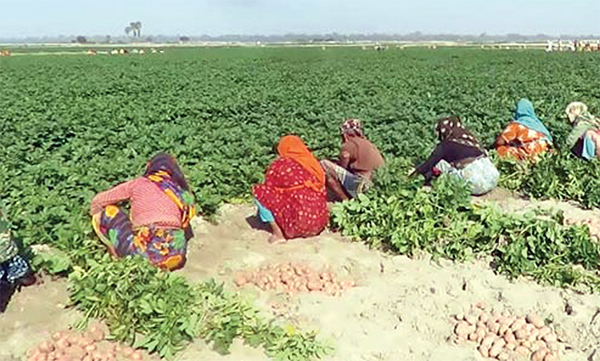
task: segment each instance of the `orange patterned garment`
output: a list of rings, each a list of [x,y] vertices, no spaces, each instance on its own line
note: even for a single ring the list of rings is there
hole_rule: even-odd
[[[502,157],[513,157],[520,160],[529,159],[535,159],[544,152],[550,150],[550,144],[546,139],[546,135],[540,132],[535,131],[515,122],[511,122],[505,129],[501,135],[497,138],[495,146],[499,156]]]

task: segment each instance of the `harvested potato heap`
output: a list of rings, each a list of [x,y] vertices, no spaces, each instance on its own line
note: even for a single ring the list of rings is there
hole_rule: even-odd
[[[239,274],[235,280],[236,285],[240,287],[249,284],[254,284],[262,290],[280,289],[291,295],[302,292],[324,292],[333,296],[339,296],[342,291],[355,286],[356,284],[354,280],[338,281],[335,273],[325,270],[321,272],[315,270],[306,265],[300,264],[283,263],[281,264],[264,266],[253,272],[247,272]]]
[[[104,340],[105,336],[103,331],[96,326],[92,326],[88,331],[83,333],[57,331],[52,337],[53,341],[45,341],[28,351],[29,361],[109,361],[132,360],[144,360],[141,351],[134,351],[131,347],[118,345],[118,344]]]
[[[561,346],[558,342],[556,335],[549,326],[545,325],[544,320],[533,312],[524,317],[511,314],[507,312],[488,312],[480,304],[479,307],[472,307],[467,315],[460,314],[455,316],[456,324],[454,330],[457,342],[475,342],[478,346],[478,350],[483,357],[496,358],[500,360],[524,360],[529,358],[533,361],[558,361],[558,354]]]

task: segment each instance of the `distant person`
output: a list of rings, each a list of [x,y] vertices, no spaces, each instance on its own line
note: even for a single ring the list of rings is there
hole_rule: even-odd
[[[283,243],[293,238],[317,236],[327,225],[329,218],[325,187],[325,174],[318,161],[299,137],[293,135],[289,135],[282,138],[278,144],[277,151],[279,156],[267,169],[264,183],[253,186],[254,201],[258,208],[258,214],[261,221],[270,225],[272,234],[269,238],[269,243]]]
[[[576,155],[585,159],[590,160],[596,157],[600,157],[600,120],[589,113],[586,104],[579,102],[572,102],[567,107],[565,111],[570,121],[574,127],[567,139],[567,145],[572,151]]]
[[[482,195],[489,192],[496,187],[499,177],[499,172],[489,158],[487,153],[473,134],[467,130],[457,116],[454,115],[438,119],[436,130],[439,142],[433,152],[427,160],[416,168],[413,173],[418,173],[424,176],[428,184],[435,177],[445,173],[464,180],[470,185],[472,195]]]
[[[340,153],[339,160],[335,162],[328,160],[322,160],[321,164],[327,175],[327,187],[341,200],[346,200],[352,198],[365,191],[371,186],[373,177],[373,172],[378,168],[384,165],[384,160],[376,146],[365,137],[358,119],[348,119],[341,124],[340,129],[343,144]]]
[[[536,160],[538,156],[547,151],[551,148],[553,140],[551,134],[539,118],[536,117],[532,103],[526,99],[521,99],[517,104],[514,120],[507,126],[497,139],[495,144],[499,157],[513,157],[519,160]]]
[[[28,262],[19,254],[17,245],[12,238],[10,228],[10,224],[7,219],[5,212],[0,204],[0,312],[3,312],[11,296],[16,288],[20,286],[28,286],[35,283],[35,277],[31,272]]]
[[[146,258],[155,266],[169,270],[174,270],[184,266],[186,259],[187,242],[193,235],[190,223],[196,212],[195,208],[194,197],[182,172],[174,158],[166,153],[159,153],[148,162],[143,176],[120,184],[107,191],[97,194],[92,200],[90,209],[94,229],[113,257],[124,257],[130,255],[140,255]],[[130,201],[130,210],[129,214],[119,203]]]

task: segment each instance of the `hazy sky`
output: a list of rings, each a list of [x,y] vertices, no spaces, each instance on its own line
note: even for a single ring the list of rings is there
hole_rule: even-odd
[[[336,32],[343,33],[405,33],[420,31],[425,33],[494,34],[518,33],[527,34],[547,33],[552,35],[567,34],[600,34],[600,0],[410,0],[185,0],[0,0],[0,37],[8,37],[74,35],[123,35],[125,26],[132,21],[142,21],[142,34],[189,35],[318,33]]]

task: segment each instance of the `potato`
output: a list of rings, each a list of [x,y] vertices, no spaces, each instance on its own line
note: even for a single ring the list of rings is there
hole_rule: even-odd
[[[84,348],[87,353],[93,353],[96,349],[97,348],[96,345],[92,344],[85,346],[85,348]]]
[[[56,342],[56,348],[59,350],[63,350],[69,347],[70,345],[69,341],[68,341],[67,337],[63,337]]]
[[[500,325],[499,323],[494,323],[492,328],[488,330],[490,330],[493,333],[497,335],[499,335]]]
[[[483,340],[481,343],[481,345],[489,350],[494,342],[495,338],[495,336],[494,335],[490,335],[488,334]]]
[[[465,315],[465,320],[468,324],[472,325],[476,325],[478,318],[474,315],[470,314],[466,316]]]
[[[509,359],[509,357],[507,353],[503,351],[497,355],[497,359],[500,361],[508,361]]]
[[[478,350],[482,356],[482,357],[486,358],[489,357],[489,348],[482,345],[480,345],[478,349]]]
[[[134,353],[134,351],[131,347],[127,346],[126,345],[123,349],[123,355],[128,358]]]
[[[515,350],[517,346],[516,342],[508,342],[505,346],[506,349],[510,351],[514,351]]]
[[[497,338],[494,342],[492,346],[492,348],[498,347],[499,348],[503,348],[506,344],[506,343],[503,339],[499,338]]]
[[[498,356],[501,352],[502,351],[502,347],[501,346],[497,346],[493,345],[489,352],[489,357],[493,357],[494,358]]]
[[[490,315],[486,312],[484,312],[479,315],[479,321],[484,322],[488,322],[486,321],[490,319]]]
[[[483,301],[479,301],[475,303],[474,306],[478,308],[483,310],[484,309],[486,308],[486,303]]]
[[[58,331],[54,333],[52,337],[54,341],[57,341],[67,335],[65,333],[64,331]]]
[[[319,281],[312,281],[308,282],[307,286],[310,291],[320,291],[323,287],[323,283]]]
[[[521,341],[520,345],[525,347],[529,349],[531,349],[531,345],[532,346],[530,341],[528,340],[519,340]]]
[[[465,317],[463,313],[457,313],[454,317],[456,321],[460,321],[459,322],[464,320],[464,316]]]
[[[545,334],[542,339],[547,343],[552,343],[557,341],[557,337],[555,333],[551,332],[546,334]]]
[[[515,337],[514,333],[509,330],[507,330],[504,335],[503,338],[504,339],[506,343],[514,342],[516,341],[516,337]]]
[[[511,324],[510,328],[513,332],[519,330],[517,329],[521,329],[526,323],[525,319],[523,318],[518,318]]]
[[[545,335],[551,332],[551,329],[547,326],[543,326],[543,327],[539,329],[539,331],[538,336],[537,334],[538,339],[542,339]]]
[[[540,340],[538,340],[533,342],[532,343],[531,350],[534,351],[536,351],[540,349],[544,349],[548,347],[547,346],[545,342]]]
[[[460,337],[467,337],[467,335],[471,333],[471,326],[465,321],[460,321],[455,327],[455,334]]]
[[[485,337],[487,333],[485,328],[481,327],[482,328],[477,328],[476,332],[475,332],[477,336],[476,340],[479,342],[483,340]]]
[[[531,324],[537,328],[540,328],[544,326],[544,322],[542,318],[537,315],[536,313],[532,312],[526,316],[526,321]]]
[[[518,346],[515,348],[515,352],[520,355],[523,356],[529,355],[530,351],[527,347],[522,346]]]
[[[544,359],[548,351],[545,349],[539,349],[533,353],[531,357],[531,361],[544,361]]]
[[[81,360],[87,353],[85,349],[79,346],[75,345],[74,345],[66,349],[65,354],[67,358],[72,359]]]
[[[142,360],[143,360],[143,353],[142,355],[141,351],[137,351],[133,353],[131,357],[132,359],[133,360],[137,360],[135,361]]]
[[[516,339],[519,340],[527,339],[529,338],[529,334],[526,330],[521,328],[522,329],[517,329],[514,333]]]
[[[38,348],[41,353],[48,353],[54,351],[55,348],[53,344],[47,341],[45,341],[41,343]]]
[[[558,353],[557,353],[554,351],[550,352],[548,352],[545,356],[543,360],[544,361],[558,361]]]
[[[497,324],[498,323],[493,320],[494,319],[490,319],[486,322],[486,326],[490,332],[494,332],[492,331],[493,329],[495,324]]]
[[[243,275],[238,275],[235,279],[234,283],[235,281],[236,286],[240,287],[245,285],[248,283],[248,279]]]
[[[46,358],[47,356],[47,355],[43,353],[40,352],[38,348],[34,348],[34,349],[29,350],[27,354],[28,358],[28,361],[36,361],[39,355],[43,354]]]
[[[504,335],[508,332],[512,332],[511,333],[513,332],[509,330],[509,325],[506,323],[502,324],[501,323],[498,332],[499,335]]]

